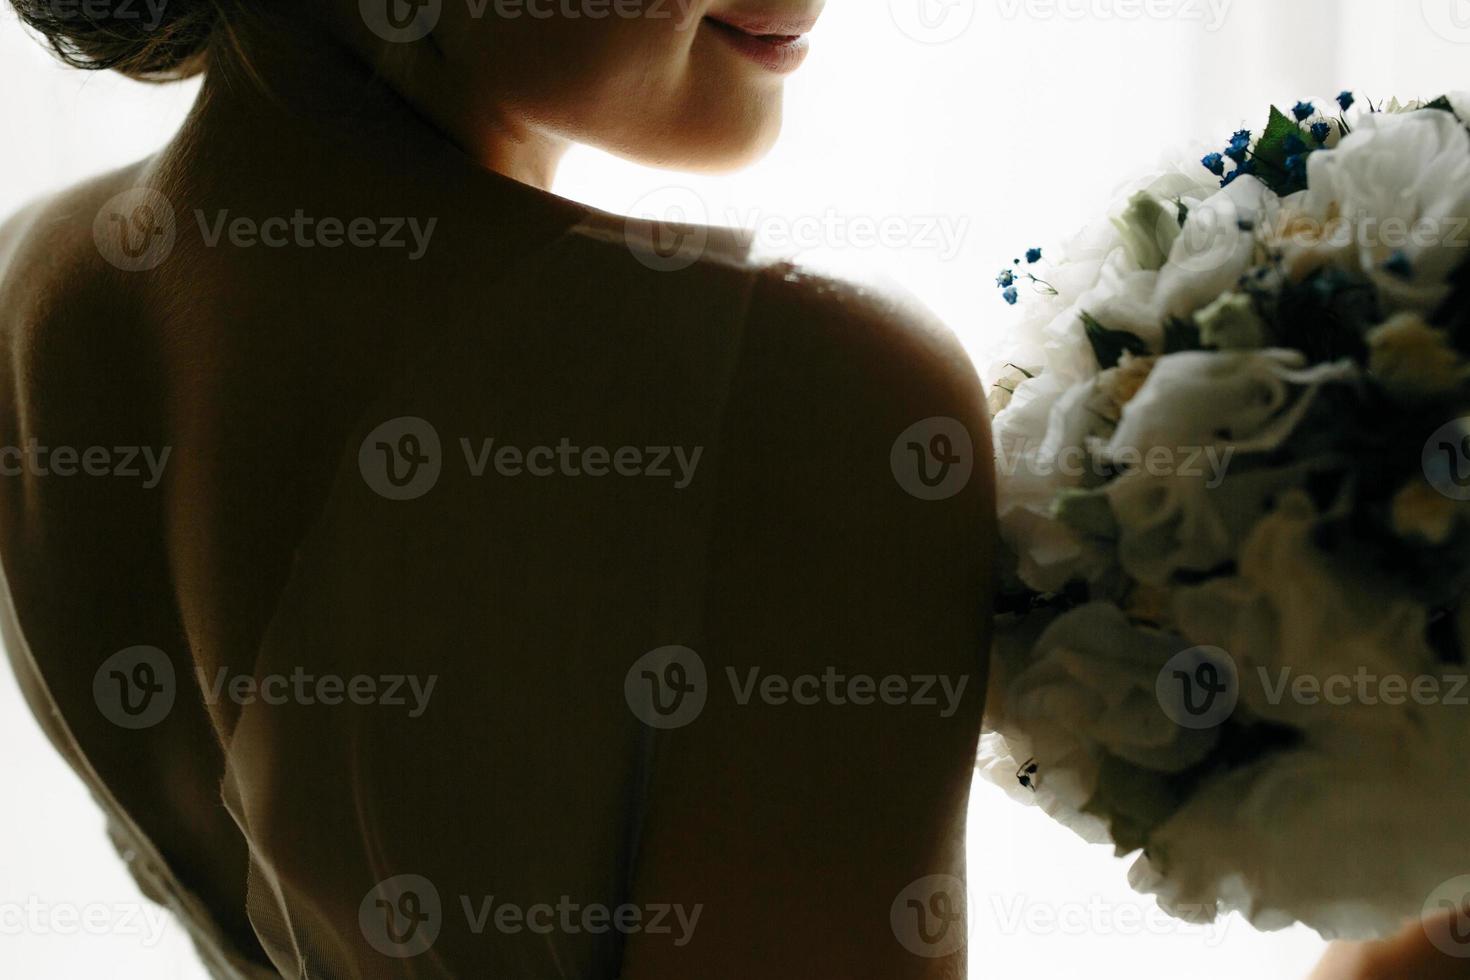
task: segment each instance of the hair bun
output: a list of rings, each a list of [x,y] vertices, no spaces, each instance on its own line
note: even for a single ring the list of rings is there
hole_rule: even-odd
[[[22,21],[41,34],[62,61],[72,66],[92,70],[112,69],[139,80],[161,81],[185,78],[199,73],[204,68],[207,52],[221,18],[218,0],[11,0]]]

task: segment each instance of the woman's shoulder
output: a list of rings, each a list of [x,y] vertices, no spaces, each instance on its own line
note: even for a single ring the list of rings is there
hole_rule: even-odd
[[[0,217],[0,349],[6,353],[7,369],[0,372],[0,390],[7,403],[18,408],[0,422],[7,440],[23,437],[18,427],[44,426],[51,437],[91,435],[96,442],[138,432],[142,422],[136,388],[149,348],[137,329],[144,305],[137,278],[127,274],[131,243],[155,249],[158,242],[145,231],[156,218],[143,201],[124,200],[145,163],[101,175],[33,200],[11,215]],[[124,229],[108,220],[108,214],[126,207],[128,219],[139,222]]]
[[[621,216],[591,210],[575,236],[589,251],[602,253],[603,266],[631,283],[639,281],[668,296],[682,293],[713,312],[736,308],[744,311],[742,329],[757,340],[770,334],[781,338],[790,358],[802,352],[821,361],[839,357],[891,376],[893,383],[880,386],[897,398],[918,389],[952,398],[957,408],[977,399],[979,382],[971,361],[954,333],[913,296],[894,284],[859,280],[804,265],[787,257],[760,252],[745,232],[734,228]]]
[[[126,272],[136,246],[156,250],[158,243],[149,228],[161,229],[162,216],[149,211],[146,199],[130,200],[130,193],[146,161],[104,174],[34,199],[11,214],[0,216],[0,342],[14,353],[18,347],[54,351],[66,347],[89,348],[128,319],[136,299]],[[110,212],[120,212],[116,222],[109,220]]]

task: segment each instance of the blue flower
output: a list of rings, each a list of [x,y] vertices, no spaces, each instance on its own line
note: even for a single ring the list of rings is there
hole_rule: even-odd
[[[1315,105],[1309,102],[1302,101],[1296,104],[1293,108],[1293,113],[1297,121],[1304,121],[1312,116],[1316,111]]]
[[[1412,279],[1414,272],[1413,262],[1404,250],[1398,250],[1392,254],[1383,267],[1385,271],[1401,279],[1407,280]]]
[[[1295,156],[1307,152],[1308,146],[1301,135],[1293,134],[1285,138],[1283,145],[1283,149],[1288,156]]]
[[[1011,286],[1003,291],[1003,299],[1009,304],[1014,306],[1019,302],[1019,293],[1015,286]]]
[[[1307,163],[1308,153],[1298,153],[1287,157],[1285,161],[1285,167],[1288,177],[1294,181],[1305,183],[1307,179]]]
[[[1025,257],[1028,264],[1035,264],[1041,260],[1043,252],[1041,248],[1031,248],[1026,253]]]
[[[1223,154],[1238,163],[1243,163],[1248,152],[1252,136],[1250,130],[1240,130],[1232,137],[1229,145]]]
[[[1356,100],[1354,94],[1350,91],[1344,91],[1337,96],[1337,101],[1343,112],[1347,111],[1355,104]]]
[[[1201,160],[1202,164],[1212,173],[1217,176],[1223,176],[1225,164],[1223,155],[1220,153],[1210,153]]]
[[[1325,122],[1318,122],[1311,127],[1311,134],[1318,144],[1325,144],[1331,133],[1331,126]]]
[[[1238,178],[1244,176],[1256,174],[1256,164],[1252,161],[1246,161],[1239,164],[1237,168],[1224,178],[1221,184],[1222,187],[1228,187]]]
[[[997,286],[1001,288],[1007,288],[1013,286],[1016,280],[1014,272],[1009,269],[1004,269],[998,276],[996,280]]]

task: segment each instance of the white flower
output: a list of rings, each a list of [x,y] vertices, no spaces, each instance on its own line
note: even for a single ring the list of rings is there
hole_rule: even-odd
[[[1152,350],[1160,350],[1163,338],[1163,320],[1156,299],[1161,273],[1151,270],[1108,268],[1098,285],[1078,302],[1079,312],[1084,312],[1110,330],[1128,332],[1138,337]]]
[[[1055,289],[1055,296],[1022,288],[1021,320],[1007,335],[985,375],[988,381],[998,380],[1013,364],[1034,374],[1061,373],[1070,381],[1082,380],[1098,372],[1095,359],[1081,327],[1079,313],[1092,312],[1082,300],[1105,300],[1111,292],[1144,294],[1129,287],[1131,275],[1143,271],[1129,252],[1115,219],[1102,216],[1057,249],[1047,250],[1053,261],[1035,272]],[[1192,209],[1217,192],[1216,183],[1196,159],[1184,155],[1171,160],[1160,172],[1128,183],[1118,190],[1118,201],[1108,212],[1116,216],[1126,210],[1126,202],[1141,192],[1163,202],[1179,202]],[[1103,280],[1124,284],[1122,288],[1097,289]],[[1155,322],[1150,312],[1147,323]]]
[[[1370,354],[1370,371],[1388,392],[1403,401],[1419,401],[1444,395],[1470,380],[1470,367],[1452,346],[1444,332],[1431,326],[1417,313],[1401,313],[1368,333],[1367,338]]]
[[[994,730],[982,735],[976,769],[988,781],[1001,788],[1016,802],[1041,808],[1048,816],[1072,830],[1087,843],[1106,844],[1111,842],[1107,822],[1098,816],[1081,812],[1076,800],[1085,798],[1088,794],[1079,784],[1079,773],[1063,768],[1054,769],[1044,779],[1038,778],[1032,788],[1020,783],[1020,777],[1035,758],[1030,741],[1023,735],[1017,733],[1007,737]]]
[[[1310,97],[1303,101],[1315,107],[1314,114],[1303,120],[1297,120],[1301,129],[1308,133],[1315,124],[1326,123],[1329,127],[1328,138],[1324,145],[1329,148],[1335,147],[1340,139],[1342,134],[1334,114],[1338,107],[1336,98]]]
[[[1052,515],[1056,497],[1064,489],[1085,486],[1096,479],[1083,448],[1088,440],[1107,433],[1111,425],[1096,409],[1096,403],[1106,398],[1099,392],[1097,378],[1067,388],[1051,373],[1023,385],[994,425],[997,477],[997,508],[1001,538],[1013,549],[1019,561],[1018,574],[1029,587],[1040,592],[1058,591],[1075,578],[1090,578],[1109,564],[1107,557]]]
[[[1356,129],[1333,150],[1312,154],[1308,161],[1310,189],[1297,201],[1302,211],[1323,224],[1334,223],[1337,231],[1321,245],[1338,263],[1368,278],[1379,290],[1387,313],[1411,310],[1430,315],[1448,298],[1447,278],[1463,262],[1470,239],[1470,133],[1452,113],[1436,110],[1366,114],[1357,120]]]
[[[1127,208],[1114,221],[1129,255],[1141,269],[1156,271],[1164,266],[1174,243],[1181,234],[1180,210],[1176,205],[1166,202],[1146,191],[1140,191],[1130,198]]]
[[[1106,491],[1119,527],[1118,558],[1127,573],[1144,584],[1167,587],[1177,571],[1208,572],[1234,559],[1242,542],[1281,491],[1301,484],[1320,460],[1304,460],[1268,467],[1251,457],[1275,451],[1296,429],[1325,385],[1352,382],[1356,370],[1347,362],[1302,370],[1300,354],[1278,350],[1221,353],[1187,352],[1159,358],[1144,386],[1124,410],[1122,420],[1108,443],[1107,456],[1133,463]]]
[[[1046,811],[1092,841],[1098,839],[1101,824],[1083,812],[1096,793],[1104,756],[1162,775],[1184,771],[1203,761],[1218,742],[1218,731],[1182,729],[1165,714],[1156,695],[1157,676],[1171,657],[1188,645],[1166,634],[1133,627],[1116,605],[1093,603],[1065,613],[1049,625],[1034,646],[1028,663],[1008,677],[1003,674],[996,680],[1005,684],[1003,711],[986,719],[1010,744],[1005,749],[991,745],[987,776],[1014,792],[1015,768],[1030,759],[1039,767],[1033,787]]]
[[[1259,929],[1276,930],[1300,921],[1328,938],[1372,939],[1396,933],[1441,883],[1465,868],[1463,829],[1470,820],[1470,769],[1464,747],[1470,735],[1465,708],[1440,705],[1401,712],[1390,731],[1365,732],[1344,726],[1259,764],[1237,769],[1212,780],[1156,831],[1130,873],[1130,883],[1140,891],[1157,895],[1162,907],[1197,921],[1235,910]]]
[[[1105,401],[1102,409],[1105,416],[1114,423],[1120,420],[1123,409],[1136,396],[1148,379],[1158,358],[1151,356],[1136,356],[1125,352],[1116,367],[1103,371],[1098,378],[1099,392]]]
[[[1399,537],[1382,551],[1448,546],[1470,515],[1419,478],[1387,489],[1365,476],[1371,462],[1349,456],[1351,420],[1332,410],[1358,395],[1366,371],[1348,360],[1309,366],[1304,352],[1263,348],[1271,294],[1328,269],[1348,301],[1376,298],[1387,321],[1366,333],[1370,373],[1403,403],[1451,393],[1470,381],[1470,367],[1430,322],[1470,244],[1470,135],[1452,114],[1394,103],[1387,112],[1352,115],[1355,131],[1309,157],[1311,190],[1282,199],[1249,175],[1220,190],[1198,163],[1136,183],[1043,274],[1056,294],[1037,297],[995,375],[1017,390],[995,397],[999,528],[1022,583],[1043,595],[1083,582],[1091,602],[1075,609],[1058,602],[1006,620],[992,650],[994,670],[981,763],[986,776],[1089,839],[1145,849],[1129,878],[1174,914],[1200,922],[1236,910],[1262,929],[1303,922],[1330,936],[1368,937],[1392,932],[1446,878],[1464,870],[1463,830],[1470,818],[1470,710],[1445,699],[1470,692],[1441,657],[1444,636],[1470,637],[1470,598],[1445,632],[1401,567],[1341,531],[1349,514],[1371,513]],[[1222,648],[1233,660],[1240,689],[1229,726],[1198,731],[1172,723],[1157,700],[1158,672],[1177,652],[1195,646]],[[1101,370],[1082,315],[1140,338],[1151,350]],[[1166,325],[1187,318],[1221,351],[1161,354]],[[1364,678],[1404,691],[1426,679],[1440,682],[1438,703],[1363,695]],[[1280,316],[1312,303],[1310,290],[1294,289]],[[1456,108],[1470,110],[1470,96],[1451,96]],[[1356,310],[1334,310],[1365,327]]]
[[[1417,676],[1435,669],[1435,658],[1426,641],[1427,611],[1411,597],[1355,569],[1349,569],[1319,547],[1314,537],[1320,516],[1304,493],[1286,493],[1277,510],[1259,522],[1240,551],[1238,575],[1176,592],[1173,609],[1176,625],[1192,642],[1224,648],[1243,663],[1241,701],[1256,716],[1311,732],[1386,723],[1382,705],[1307,703],[1292,696],[1281,680],[1304,676],[1322,683],[1333,677],[1355,677],[1361,670],[1374,676]]]
[[[1018,367],[1008,366],[991,385],[987,400],[988,413],[993,418],[1008,408],[1017,390],[1029,379],[1029,375]]]
[[[1352,381],[1357,371],[1348,361],[1303,369],[1304,357],[1293,350],[1265,349],[1239,352],[1183,352],[1159,358],[1143,388],[1130,403],[1113,438],[1113,446],[1142,448],[1158,446],[1177,448],[1229,443],[1240,453],[1272,451],[1293,431],[1323,385]]]
[[[1229,350],[1236,349],[1256,349],[1264,346],[1267,330],[1266,325],[1257,312],[1250,297],[1242,293],[1232,292],[1223,295],[1199,312],[1196,317],[1202,344],[1207,347]]]
[[[1240,278],[1256,260],[1258,230],[1274,221],[1280,208],[1280,199],[1255,177],[1242,177],[1192,209],[1180,236],[1174,244],[1168,263],[1159,274],[1155,307],[1159,317],[1188,318],[1236,286]]]

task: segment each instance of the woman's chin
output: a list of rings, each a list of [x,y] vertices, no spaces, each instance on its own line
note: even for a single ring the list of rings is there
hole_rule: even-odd
[[[656,158],[643,161],[655,166],[705,174],[720,174],[739,170],[758,162],[770,151],[781,134],[783,119],[780,96],[763,98],[751,104],[723,113],[698,112],[689,118],[700,120],[696,125],[683,125],[676,140],[664,138],[652,144],[660,147]]]

